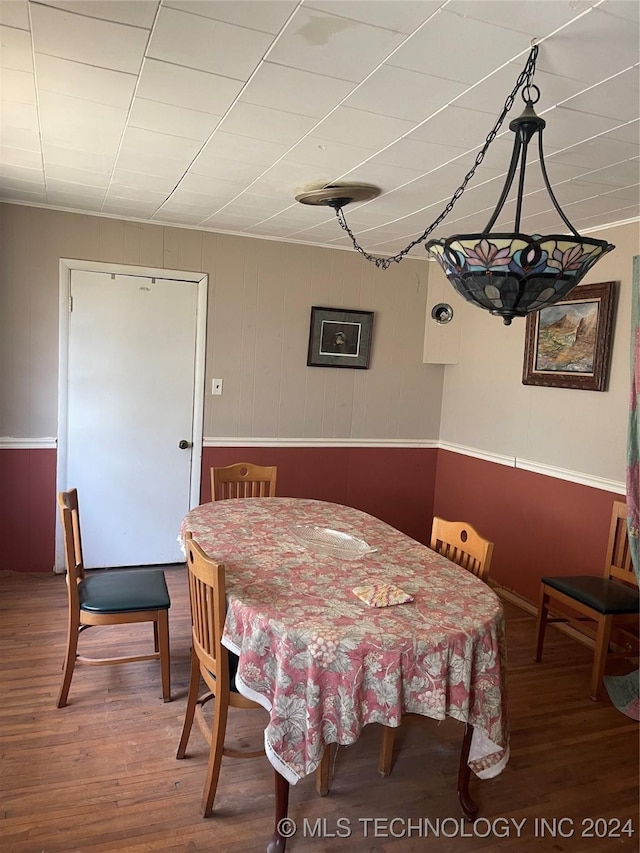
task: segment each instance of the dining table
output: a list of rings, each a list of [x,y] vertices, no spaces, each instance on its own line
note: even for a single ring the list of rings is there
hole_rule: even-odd
[[[239,657],[235,686],[241,694],[260,703],[270,714],[264,733],[265,751],[275,770],[275,829],[267,847],[268,853],[281,853],[287,844],[279,828],[288,808],[289,787],[315,771],[330,744],[354,744],[365,726],[373,722],[397,728],[404,714],[416,714],[439,720],[451,717],[465,724],[458,778],[458,797],[464,814],[471,820],[478,811],[469,791],[470,773],[485,779],[501,773],[509,758],[509,736],[507,715],[504,616],[500,600],[488,585],[443,556],[372,515],[352,507],[315,499],[273,497],[217,500],[194,508],[182,519],[181,538],[189,531],[210,558],[225,563],[227,610],[222,643]]]

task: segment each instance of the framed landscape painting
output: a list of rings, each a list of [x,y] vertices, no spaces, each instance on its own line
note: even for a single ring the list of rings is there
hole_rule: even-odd
[[[566,299],[527,316],[522,384],[586,390],[603,391],[607,389],[615,310],[615,281],[595,284],[578,286],[572,290]]]
[[[316,306],[311,308],[311,319],[307,362],[308,366],[338,367],[368,369],[370,356],[373,312],[321,307]]]

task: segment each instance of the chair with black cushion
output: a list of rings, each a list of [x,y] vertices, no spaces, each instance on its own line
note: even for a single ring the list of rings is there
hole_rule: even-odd
[[[267,497],[274,497],[276,493],[277,466],[260,466],[249,463],[237,463],[228,466],[211,468],[211,485],[212,501],[234,498]]]
[[[430,545],[431,549],[439,553],[485,582],[488,580],[493,551],[493,543],[485,539],[467,522],[450,521],[434,516],[432,527]],[[378,772],[385,777],[390,774],[396,730],[392,727],[384,726],[379,756]]]
[[[613,508],[603,576],[548,576],[541,579],[540,599],[537,621],[534,660],[541,661],[546,625],[550,623],[580,623],[586,621],[594,622],[596,627],[595,646],[590,687],[590,699],[597,701],[601,689],[607,658],[615,655],[609,653],[611,633],[614,626],[619,627],[624,634],[625,626],[633,625],[637,626],[640,600],[636,576],[632,564],[628,538],[626,502],[615,501]],[[629,656],[628,651],[617,656]],[[637,641],[637,634],[630,633]]]
[[[151,660],[160,660],[162,697],[165,702],[170,701],[170,661],[168,615],[170,599],[163,570],[147,569],[99,570],[86,574],[83,563],[81,533],[77,489],[71,489],[57,494],[64,538],[69,607],[68,620],[68,636],[63,678],[57,701],[57,708],[65,707],[76,662],[91,665],[106,665]],[[95,658],[78,655],[78,635],[89,627],[148,622],[153,623],[154,652],[116,657]]]
[[[258,709],[262,706],[240,694],[237,689],[235,679],[239,661],[237,655],[225,648],[221,642],[226,612],[225,566],[206,556],[190,532],[186,532],[185,539],[189,584],[192,630],[191,662],[189,688],[183,728],[176,757],[184,759],[194,719],[209,747],[209,755],[200,813],[206,818],[212,814],[223,756],[235,758],[252,758],[265,755],[264,749],[248,750],[237,750],[224,747],[229,707],[241,709]],[[322,784],[328,789],[330,750],[326,749],[316,775],[318,792]],[[213,699],[214,705],[211,722],[207,721],[203,709]],[[201,678],[204,682],[206,692],[200,693]]]

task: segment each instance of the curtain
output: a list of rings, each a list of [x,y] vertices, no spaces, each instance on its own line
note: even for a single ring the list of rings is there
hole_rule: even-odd
[[[626,476],[629,537],[631,556],[636,574],[640,581],[640,444],[638,398],[640,391],[640,255],[636,255],[633,262],[632,298],[631,347],[631,387],[627,450],[627,478]]]

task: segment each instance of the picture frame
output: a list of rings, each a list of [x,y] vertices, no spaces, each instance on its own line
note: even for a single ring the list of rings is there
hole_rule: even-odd
[[[607,391],[613,334],[616,297],[616,282],[605,282],[575,287],[565,299],[527,315],[522,384],[583,390]]]
[[[374,312],[370,311],[314,306],[311,311],[307,366],[364,369],[369,367]]]

